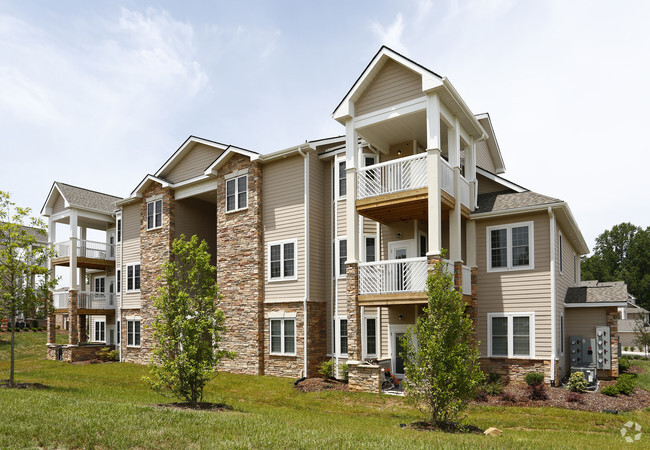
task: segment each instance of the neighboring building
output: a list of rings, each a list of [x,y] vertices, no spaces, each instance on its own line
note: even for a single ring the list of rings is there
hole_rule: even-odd
[[[641,325],[646,329],[650,329],[650,312],[644,308],[637,305],[635,297],[628,293],[626,305],[618,308],[619,315],[618,326],[621,347],[634,347],[639,348],[639,344],[636,342],[637,338],[637,331]]]
[[[151,355],[152,295],[157,287],[160,264],[168,259],[172,241],[183,233],[205,239],[214,258],[228,330],[222,342],[224,348],[237,352],[237,359],[223,363],[228,371],[293,377],[317,374],[319,363],[329,358],[349,365],[351,389],[378,390],[382,366],[399,375],[403,372],[399,340],[428,301],[424,292],[428,266],[444,256],[475,322],[483,367],[515,379],[532,370],[543,371],[552,383],[569,371],[567,337],[583,324],[576,315],[576,325],[569,324],[568,290],[579,286],[579,256],[589,251],[566,202],[529,191],[501,177],[506,170],[488,114],[474,115],[447,79],[383,46],[332,114],[346,128],[345,136],[308,142],[266,155],[191,135],[160,169],[144,178],[128,197],[122,199],[55,183],[42,213],[52,222],[71,223],[70,244],[59,245],[59,258],[52,262],[87,271],[70,277],[71,290],[55,300],[58,315],[70,315],[70,346],[56,346],[50,338],[49,357],[69,360],[87,357],[93,346],[78,346],[89,322],[90,340],[117,346],[122,361],[147,363]],[[106,242],[86,243],[83,236],[85,227],[106,230]],[[616,330],[616,317],[602,322]],[[363,362],[370,358],[379,360],[378,365]],[[90,273],[90,289],[83,283]],[[616,376],[614,369],[603,375]]]

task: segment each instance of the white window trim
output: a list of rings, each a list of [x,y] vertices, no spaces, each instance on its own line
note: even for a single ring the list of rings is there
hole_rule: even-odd
[[[334,175],[335,181],[335,196],[336,200],[345,200],[347,197],[347,186],[346,189],[346,194],[340,196],[340,178],[339,174],[340,170],[340,164],[342,163],[346,164],[346,172],[347,170],[347,166],[345,157],[335,159],[335,177]],[[346,179],[347,181],[347,176]]]
[[[122,281],[122,270],[120,269],[116,269],[116,293],[119,294],[122,292],[122,285],[121,287]]]
[[[133,317],[127,317],[126,320],[126,347],[129,348],[141,348],[142,346],[142,320],[140,317],[136,316],[131,316]],[[140,345],[131,344],[131,345],[128,344],[129,340],[129,335],[128,326],[129,322],[133,322],[137,322],[136,321],[140,322]],[[133,340],[135,343],[135,323],[134,323],[133,334],[134,339]]]
[[[340,271],[340,241],[345,240],[347,246],[347,237],[345,236],[340,236],[335,239],[335,257],[336,277],[337,279],[341,279],[346,278],[347,275],[346,272],[342,273]]]
[[[375,262],[379,261],[378,254],[378,242],[377,235],[375,234],[365,234],[364,232],[363,237],[363,243],[361,251],[362,251],[362,261],[367,262],[366,245],[366,238],[374,238],[375,240]]]
[[[487,316],[488,324],[487,328],[488,346],[488,357],[498,358],[527,359],[531,359],[535,358],[535,312],[515,312],[511,313],[488,313]],[[526,356],[520,355],[513,355],[513,329],[512,324],[513,322],[512,317],[529,317],[529,331],[530,329],[529,341],[530,355]],[[492,350],[492,318],[496,317],[504,317],[508,318],[508,355],[493,355]]]
[[[135,293],[140,292],[140,289],[133,289],[129,290],[128,287],[128,268],[131,267],[140,266],[140,285],[141,287],[142,277],[142,269],[141,265],[138,261],[137,263],[133,263],[127,264],[125,265],[126,271],[125,269],[126,277],[124,277],[126,282],[125,286],[126,286],[125,292],[130,293]],[[134,288],[135,286],[135,270],[133,271],[134,275]]]
[[[339,357],[346,358],[348,357],[348,353],[341,353],[341,321],[346,320],[349,326],[349,322],[347,316],[338,316],[334,318],[335,324],[335,336],[334,340],[335,346],[335,355],[338,355]],[[349,327],[347,328],[348,334],[347,333],[348,343],[348,352],[349,350],[349,340],[350,336],[349,331]]]
[[[157,198],[159,199],[154,199],[150,201],[147,201],[146,212],[145,210],[146,215],[145,219],[146,223],[146,230],[148,231],[162,228],[163,218],[163,202],[162,198]],[[160,201],[161,207],[161,214],[160,212],[161,217],[159,226],[155,226],[156,208],[155,204]],[[153,226],[149,228],[149,223],[148,219],[149,217],[148,212],[149,208],[149,204],[154,204],[153,211]]]
[[[297,323],[296,318],[287,317],[283,318],[270,318],[268,323],[269,323],[269,355],[286,356],[297,356]],[[281,352],[272,352],[272,321],[277,320],[281,322],[281,329],[280,333],[281,341]],[[289,353],[285,352],[285,323],[288,321],[294,321],[294,332],[293,341],[294,352]]]
[[[105,342],[106,340],[106,331],[107,333],[106,325],[106,321],[104,320],[96,320],[94,321],[93,330],[93,334],[94,342]],[[100,323],[104,325],[104,339],[98,339],[97,334],[99,330],[98,326]]]
[[[297,239],[286,240],[269,242],[267,245],[267,258],[266,258],[268,267],[267,274],[268,282],[294,281],[298,279],[298,243]],[[294,247],[294,275],[286,278],[283,273],[284,271],[284,244],[288,243],[293,243]],[[281,253],[280,257],[281,267],[281,273],[280,277],[271,278],[271,247],[279,244]]]
[[[524,222],[505,224],[486,227],[486,243],[487,265],[487,272],[502,272],[526,270],[534,270],[534,221],[527,221],[529,222]],[[529,234],[529,264],[526,266],[512,266],[512,228],[528,226]],[[506,267],[493,268],[491,258],[492,254],[491,249],[491,230],[507,229],[507,262]]]
[[[107,280],[106,276],[96,276],[95,278],[94,276],[92,287],[93,292],[106,293],[106,290]],[[97,288],[97,284],[99,280],[100,280],[103,279],[104,281],[104,291],[98,291]]]
[[[237,171],[226,175],[224,177],[226,185],[224,186],[225,190],[225,204],[226,214],[233,213],[248,209],[249,201],[249,182],[247,170],[242,170]],[[235,180],[235,209],[228,210],[227,199],[227,182],[233,179]],[[238,178],[246,177],[246,207],[239,207],[239,187]]]
[[[374,314],[369,314],[363,316],[362,326],[363,358],[376,358],[379,352],[378,351],[380,346],[379,331],[379,323],[378,316]],[[367,319],[375,319],[375,347],[376,353],[367,353]]]
[[[377,155],[373,153],[363,153],[362,158],[363,163],[363,167],[366,167],[371,166],[369,165],[367,165],[365,159],[367,158],[371,158],[373,159],[373,163],[371,165],[372,165],[377,164]]]
[[[122,216],[117,214],[116,219],[116,243],[121,243],[123,238],[122,236],[123,232],[123,223]]]
[[[417,257],[418,255],[419,257],[422,252],[421,245],[421,238],[424,237],[426,242],[428,243],[428,235],[426,232],[419,230],[418,235],[418,239],[416,243],[417,249]],[[425,245],[424,253],[426,256],[427,251],[426,247]]]

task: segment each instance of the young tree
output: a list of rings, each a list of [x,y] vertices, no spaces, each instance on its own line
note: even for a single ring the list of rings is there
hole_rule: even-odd
[[[437,261],[427,280],[428,303],[414,325],[403,338],[405,366],[405,389],[407,399],[429,417],[431,423],[439,426],[455,422],[460,419],[460,414],[475,395],[484,378],[479,366],[479,352],[473,336],[474,328],[473,322],[466,312],[461,293],[453,288],[452,274],[446,272],[444,261]]]
[[[48,258],[53,255],[51,248],[38,243],[37,235],[46,236],[45,225],[40,219],[29,219],[31,209],[18,207],[12,202],[8,193],[0,191],[0,315],[8,318],[11,329],[10,354],[10,373],[9,382],[10,386],[14,386],[15,337],[15,323],[18,316],[26,311],[49,311],[50,306],[49,297],[49,290],[55,287],[56,281],[52,279],[50,272],[47,268]],[[31,227],[25,226],[28,221]]]
[[[204,386],[217,375],[217,365],[223,357],[233,358],[235,354],[219,349],[219,343],[224,330],[224,313],[218,308],[220,298],[215,277],[216,268],[210,264],[210,255],[205,241],[200,242],[195,234],[188,242],[182,234],[172,245],[172,257],[162,267],[161,285],[157,295],[153,297],[153,303],[157,311],[153,326],[154,343],[152,361],[150,368],[151,377],[145,378],[154,391],[170,397],[175,397],[193,405],[202,401]]]
[[[647,318],[643,315],[639,315],[635,320],[634,333],[635,331],[635,344],[644,351],[645,355],[645,359],[648,359],[648,348],[650,345],[650,328],[648,324]]]

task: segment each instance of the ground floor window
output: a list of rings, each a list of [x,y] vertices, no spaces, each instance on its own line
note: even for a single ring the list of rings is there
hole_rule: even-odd
[[[120,344],[121,340],[121,320],[120,322],[118,319],[116,328],[117,330],[117,341],[116,339],[117,344]]]
[[[270,319],[271,354],[284,354],[295,355],[296,351],[295,317],[290,319]]]
[[[348,336],[347,323],[347,319],[340,319],[340,354],[347,355],[348,351]]]
[[[366,355],[373,357],[377,355],[377,319],[373,317],[367,317],[365,320],[365,331]]]
[[[141,344],[141,323],[140,319],[127,319],[127,346],[132,346],[139,347]]]
[[[504,357],[534,357],[534,313],[492,313],[488,315],[488,352],[489,356]]]
[[[106,327],[105,321],[101,320],[96,320],[94,326],[94,332],[95,330],[94,337],[94,341],[97,342],[105,342],[105,325]]]

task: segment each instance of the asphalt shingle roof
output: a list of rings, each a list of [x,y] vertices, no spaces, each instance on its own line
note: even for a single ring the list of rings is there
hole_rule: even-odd
[[[509,190],[491,193],[482,194],[478,196],[478,209],[474,211],[474,214],[513,209],[561,202],[561,200],[530,191],[522,192],[514,192]]]
[[[567,289],[565,300],[565,304],[596,303],[601,303],[605,304],[614,302],[617,303],[625,303],[628,299],[627,287],[625,283],[621,281],[615,282],[605,282],[589,281],[587,282],[581,282],[581,287],[571,287]]]
[[[93,191],[59,182],[55,182],[55,184],[71,207],[76,207],[102,211],[111,214],[115,209],[115,203],[123,198]]]

